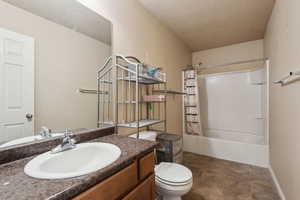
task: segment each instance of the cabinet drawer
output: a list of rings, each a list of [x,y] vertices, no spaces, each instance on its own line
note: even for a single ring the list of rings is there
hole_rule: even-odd
[[[134,188],[137,184],[138,183],[137,168],[137,164],[135,161],[133,164],[117,173],[114,175],[106,179],[95,186],[84,192],[78,196],[73,199],[74,200],[113,200],[118,199],[123,195],[124,195]]]
[[[123,200],[154,200],[155,198],[155,190],[154,174],[153,174],[149,177],[143,182],[135,189],[126,196]]]
[[[146,177],[152,173],[154,173],[154,164],[155,166],[154,152],[152,152],[150,153],[139,160],[139,179],[142,180],[146,178]]]

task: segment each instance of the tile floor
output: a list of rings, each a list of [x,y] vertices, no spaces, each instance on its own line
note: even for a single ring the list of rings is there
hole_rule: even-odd
[[[183,200],[280,200],[279,196],[268,169],[237,163],[189,153],[184,153],[184,165],[193,171],[193,177],[194,181],[192,190],[188,194],[183,197]]]

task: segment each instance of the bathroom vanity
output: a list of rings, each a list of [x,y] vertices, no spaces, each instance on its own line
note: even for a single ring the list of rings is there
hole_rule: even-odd
[[[155,199],[155,192],[154,169],[154,154],[155,153],[151,152],[141,158],[136,160],[131,164],[127,167],[121,170],[112,176],[99,183],[76,197],[72,200],[109,200],[113,199],[136,200],[142,199],[145,200],[151,200]]]
[[[106,167],[86,175],[72,178],[58,179],[38,179],[30,177],[24,173],[24,169],[25,165],[38,155],[51,149],[58,144],[49,143],[40,144],[36,149],[47,146],[47,150],[39,151],[34,156],[19,158],[13,161],[6,162],[0,165],[0,199],[11,200],[24,200],[33,199],[42,200],[46,199],[53,200],[108,200],[118,199],[131,200],[138,199],[149,200],[155,199],[154,188],[154,149],[159,143],[142,140],[116,135],[107,135],[108,130],[113,134],[113,129],[109,128],[98,131],[98,135],[105,134],[105,136],[89,139],[89,136],[95,135],[95,130],[92,135],[88,132],[78,134],[75,138],[81,142],[95,143],[100,142],[113,144],[119,147],[121,151],[120,157],[113,163]],[[33,151],[32,146],[28,145],[28,151]],[[17,151],[9,153],[12,155]]]

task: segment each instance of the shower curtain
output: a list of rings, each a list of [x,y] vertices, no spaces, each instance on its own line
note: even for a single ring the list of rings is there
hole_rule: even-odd
[[[195,70],[188,70],[184,71],[184,87],[186,95],[185,94],[184,101],[184,105],[185,111],[184,109],[185,121],[185,133],[189,135],[203,135],[202,133],[202,129],[200,113],[200,108],[198,90],[197,75]]]

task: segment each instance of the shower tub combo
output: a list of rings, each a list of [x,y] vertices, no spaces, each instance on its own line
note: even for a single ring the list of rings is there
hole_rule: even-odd
[[[183,86],[187,94],[184,98],[184,127],[183,142],[184,150],[190,152],[238,162],[264,167],[269,167],[268,116],[269,110],[268,106],[269,60],[263,60],[263,64],[255,68],[215,73],[198,73],[195,77],[194,82],[195,88],[192,95],[190,95],[191,89],[187,86],[186,81],[193,81],[188,75],[187,71],[183,71]],[[192,118],[185,114],[191,110],[189,105],[195,105]],[[250,61],[236,63],[238,64],[251,63]]]

